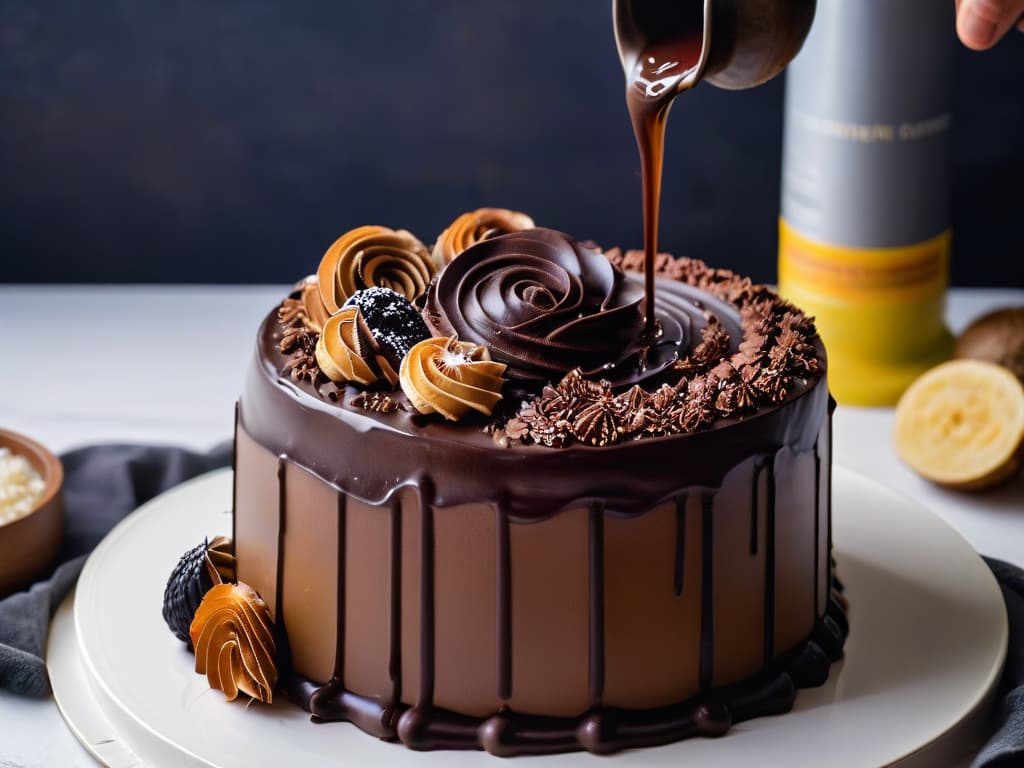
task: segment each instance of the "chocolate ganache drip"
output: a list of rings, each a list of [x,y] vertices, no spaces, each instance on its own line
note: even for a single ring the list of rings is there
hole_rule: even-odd
[[[506,377],[539,385],[558,380],[576,368],[586,376],[606,378],[618,387],[651,378],[666,370],[697,341],[711,314],[701,302],[674,297],[657,305],[662,334],[651,343],[644,340],[643,285],[617,268],[599,251],[556,231],[540,228],[496,237],[473,245],[458,256],[439,275],[430,291],[424,316],[433,333],[488,347],[494,359],[508,364]],[[738,316],[724,303],[720,308],[737,344],[741,336]]]

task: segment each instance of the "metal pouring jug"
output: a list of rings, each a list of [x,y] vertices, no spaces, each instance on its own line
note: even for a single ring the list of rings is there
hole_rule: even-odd
[[[664,37],[663,25],[678,28],[681,22],[693,26],[688,32],[701,34],[703,46],[699,62],[677,85],[680,90],[690,87],[698,80],[706,80],[719,87],[732,90],[749,88],[762,84],[782,71],[799,51],[810,29],[816,9],[816,0],[612,0],[616,39],[624,69],[628,74],[635,66],[637,58],[651,40]]]

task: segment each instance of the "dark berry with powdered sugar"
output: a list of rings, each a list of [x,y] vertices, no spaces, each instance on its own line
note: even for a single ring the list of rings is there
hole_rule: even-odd
[[[356,292],[346,301],[344,306],[354,306],[358,307],[374,338],[396,368],[409,350],[417,343],[431,336],[416,307],[404,297],[391,289],[380,287],[373,287]]]

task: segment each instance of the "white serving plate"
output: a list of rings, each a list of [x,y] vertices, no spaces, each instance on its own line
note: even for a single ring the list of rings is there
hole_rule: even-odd
[[[852,606],[846,654],[822,688],[800,691],[792,713],[741,723],[720,739],[697,739],[600,758],[585,753],[513,760],[531,766],[673,766],[688,765],[859,768],[893,765],[953,765],[976,744],[1006,654],[1007,624],[1002,596],[988,568],[961,536],[919,505],[851,472],[835,468],[834,535],[838,567]],[[113,530],[90,557],[73,598],[60,608],[51,631],[49,662],[55,695],[69,726],[95,756],[113,766],[252,766],[461,768],[496,765],[495,759],[481,752],[415,752],[370,737],[348,724],[313,725],[303,711],[283,700],[269,707],[227,702],[193,671],[193,658],[163,625],[160,609],[165,581],[179,556],[198,541],[230,530],[231,473],[222,469],[178,487],[143,506]]]

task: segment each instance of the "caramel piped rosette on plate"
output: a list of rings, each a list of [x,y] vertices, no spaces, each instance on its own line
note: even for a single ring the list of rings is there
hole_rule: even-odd
[[[240,582],[236,584],[218,584],[206,594],[195,615],[190,628],[190,635],[196,656],[195,671],[207,676],[210,687],[222,691],[228,701],[233,701],[241,691],[260,703],[270,703],[277,679],[276,648],[273,633],[273,623],[266,603],[249,585]]]
[[[333,315],[357,292],[372,287],[390,288],[413,303],[425,293],[435,268],[427,249],[411,232],[370,225],[356,228],[339,237],[328,249],[322,259],[317,272],[320,295],[328,312]]]
[[[166,623],[177,638],[191,646],[189,633],[194,614],[206,593],[217,584],[235,580],[234,544],[229,537],[219,536],[211,541],[205,540],[182,555],[169,576],[164,592],[162,614]]]
[[[382,380],[392,386],[398,384],[398,375],[373,336],[357,306],[347,306],[334,313],[326,323],[316,345],[315,356],[320,369],[328,378],[337,383],[352,383],[364,386],[370,386]]]
[[[451,338],[429,338],[415,345],[403,360],[400,372],[401,387],[417,411],[423,414],[437,413],[449,420],[457,421],[472,409],[489,416],[500,399],[506,364],[491,361],[487,348]]]
[[[433,249],[432,256],[437,267],[441,268],[471,246],[482,241],[501,235],[534,228],[534,220],[524,213],[500,208],[481,208],[461,215],[439,235]]]

